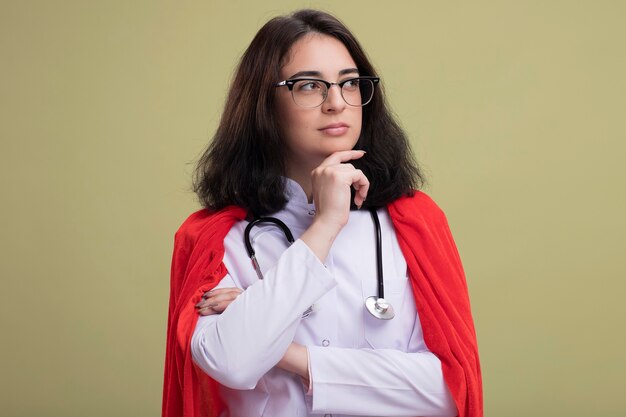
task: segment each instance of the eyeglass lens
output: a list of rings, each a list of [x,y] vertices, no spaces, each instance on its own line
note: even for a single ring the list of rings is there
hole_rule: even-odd
[[[322,104],[325,100],[328,94],[328,88],[323,82],[312,80],[301,80],[294,83],[292,90],[292,95],[295,103],[303,107],[316,107]],[[371,79],[350,79],[341,86],[341,95],[347,104],[353,106],[362,106],[368,103],[372,99],[374,91],[374,85]]]

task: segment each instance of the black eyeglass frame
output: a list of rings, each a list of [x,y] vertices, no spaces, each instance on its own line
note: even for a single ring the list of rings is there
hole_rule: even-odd
[[[293,96],[293,88],[296,83],[302,81],[314,81],[323,83],[327,87],[326,94],[320,104],[312,107],[302,106],[296,102],[299,106],[307,108],[315,108],[321,106],[326,100],[328,96],[328,92],[333,85],[337,85],[340,89],[341,96],[344,101],[347,104],[353,107],[362,107],[368,104],[372,100],[376,86],[380,81],[380,77],[370,76],[360,76],[351,78],[338,82],[331,82],[316,78],[297,78],[284,80],[277,83],[273,86],[278,87],[286,86],[292,94],[292,98],[295,103],[295,99]],[[368,80],[372,82],[372,95],[366,103],[359,105],[353,105],[347,102],[347,101],[343,95],[343,85],[353,80]]]

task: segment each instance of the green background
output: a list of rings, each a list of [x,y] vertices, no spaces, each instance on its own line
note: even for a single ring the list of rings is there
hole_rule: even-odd
[[[481,353],[487,416],[623,416],[626,412],[626,348],[625,327],[626,229],[625,143],[626,5],[620,1],[269,1],[3,1],[0,11],[0,178],[2,182],[0,323],[0,414],[4,416],[157,416],[160,410],[170,259],[174,232],[187,215],[199,207],[189,189],[193,163],[214,131],[235,64],[258,28],[269,18],[304,6],[320,7],[336,14],[356,33],[379,71],[392,107],[409,135],[430,180],[427,190],[447,213],[466,268]]]

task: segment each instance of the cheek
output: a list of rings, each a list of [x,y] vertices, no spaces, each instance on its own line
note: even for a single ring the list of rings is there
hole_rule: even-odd
[[[311,116],[310,112],[303,111],[299,108],[287,108],[279,115],[283,133],[287,136],[298,137],[304,135],[314,127],[314,121]]]
[[[294,120],[294,114],[290,107],[290,103],[285,99],[287,98],[283,96],[278,96],[276,102],[275,109],[278,125],[281,134],[289,143],[289,138],[294,134],[292,134],[294,126],[297,126],[297,120]]]
[[[362,116],[362,109],[360,108],[355,112],[354,121],[355,131],[357,138],[358,139],[362,130],[362,125],[363,121]]]
[[[289,112],[284,112],[280,117],[280,122],[281,130],[284,136],[287,141],[291,141],[292,138],[300,136],[301,132],[307,127],[307,123],[299,117],[297,113]]]

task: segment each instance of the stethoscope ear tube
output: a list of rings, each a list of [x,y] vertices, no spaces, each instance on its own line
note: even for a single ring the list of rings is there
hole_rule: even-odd
[[[252,228],[262,222],[269,222],[278,226],[283,232],[290,245],[295,242],[293,235],[287,225],[279,219],[271,217],[259,217],[256,218],[248,224],[244,231],[244,241],[247,253],[251,260],[254,269],[259,279],[263,280],[264,278],[254,250],[251,243],[250,234]],[[306,318],[314,312],[314,307],[310,306],[302,315],[302,318]]]
[[[244,241],[247,253],[250,258],[254,258],[254,262],[256,261],[255,252],[252,245],[250,238],[250,232],[252,228],[260,223],[266,222],[270,222],[275,224],[282,230],[286,237],[289,243],[292,244],[295,242],[293,235],[287,225],[279,219],[271,217],[258,217],[249,223],[245,229],[244,234]]]

